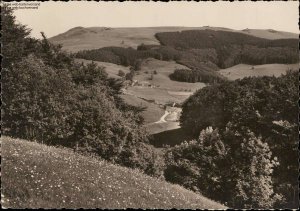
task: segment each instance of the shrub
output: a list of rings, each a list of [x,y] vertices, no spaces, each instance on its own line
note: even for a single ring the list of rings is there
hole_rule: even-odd
[[[123,82],[113,79],[108,79],[105,70],[94,63],[86,65],[75,63],[72,57],[61,50],[61,46],[55,46],[48,42],[44,34],[41,41],[28,38],[28,30],[23,26],[15,24],[15,19],[9,9],[5,8],[1,14],[4,19],[4,27],[3,36],[7,42],[3,43],[5,62],[3,73],[3,102],[4,106],[3,125],[6,135],[40,141],[48,144],[68,146],[82,152],[95,154],[110,161],[116,162],[122,165],[139,168],[149,174],[156,174],[156,152],[148,145],[147,134],[141,126],[142,120],[139,113],[142,109],[128,105],[118,96]],[[121,57],[122,62],[130,62],[131,58]],[[134,73],[133,69],[128,76],[132,79]],[[113,52],[121,49],[112,48]],[[127,49],[128,53],[135,50]],[[124,153],[128,155],[125,160]]]
[[[120,70],[119,69],[118,76],[122,77],[126,76],[125,75],[124,71]]]
[[[270,150],[267,144],[263,142],[252,133],[248,131],[246,134],[241,135],[228,129],[224,134],[220,134],[217,129],[214,130],[210,127],[205,130],[202,130],[198,139],[189,142],[185,142],[180,145],[169,149],[166,154],[166,165],[165,176],[168,181],[180,184],[186,187],[216,200],[225,203],[234,208],[271,208],[277,200],[281,199],[280,195],[274,194],[272,179],[272,175],[273,167],[278,164],[272,159]]]
[[[134,70],[132,70],[128,73],[126,73],[125,78],[127,80],[128,80],[132,81],[135,73],[134,74]]]
[[[3,101],[5,106],[3,120],[3,124],[9,135],[29,139],[34,139],[47,142],[56,139],[66,138],[72,131],[72,122],[70,118],[72,98],[74,91],[74,86],[71,75],[67,70],[57,70],[44,64],[42,60],[33,55],[30,55],[14,65],[12,68],[3,71],[3,92],[4,90]]]
[[[221,84],[203,88],[196,93],[183,103],[183,108],[180,120],[182,127],[187,134],[192,134],[196,136],[197,132],[211,125],[223,131],[230,122],[231,130],[244,134],[245,128],[249,128],[257,138],[259,137],[267,143],[273,155],[277,157],[280,165],[274,166],[274,173],[272,177],[275,192],[283,194],[283,198],[277,207],[297,207],[298,202],[295,200],[298,190],[296,182],[298,173],[297,172],[298,164],[297,159],[298,155],[297,150],[297,122],[296,113],[298,113],[297,102],[298,78],[297,72],[288,72],[287,74],[278,78],[273,77],[251,78],[247,78],[231,82],[226,82]]]

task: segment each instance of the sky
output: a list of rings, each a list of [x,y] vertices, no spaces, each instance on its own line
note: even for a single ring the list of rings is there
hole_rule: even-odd
[[[196,2],[84,2],[40,2],[38,9],[19,9],[14,12],[18,22],[27,26],[32,29],[32,36],[40,39],[40,32],[43,31],[49,37],[62,33],[74,27],[80,26],[85,27],[140,27],[163,26],[187,26],[191,27],[210,26],[223,27],[240,30],[247,28],[252,29],[270,29],[299,33],[298,20],[298,1],[280,2]]]

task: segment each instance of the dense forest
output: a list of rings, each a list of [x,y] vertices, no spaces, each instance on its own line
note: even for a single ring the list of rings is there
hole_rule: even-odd
[[[2,11],[2,41],[3,45],[2,52],[4,56],[2,65],[3,101],[3,131],[4,135],[38,141],[46,144],[70,147],[79,152],[96,155],[119,164],[134,168],[138,168],[150,175],[157,175],[156,160],[158,156],[152,146],[148,144],[148,140],[142,125],[142,118],[139,114],[140,108],[127,105],[119,96],[121,85],[120,81],[108,78],[104,69],[94,64],[84,65],[75,63],[72,57],[61,50],[61,46],[57,46],[50,44],[44,34],[42,41],[29,37],[30,30],[16,22],[11,10],[4,7]]]
[[[282,47],[297,48],[298,44],[298,39],[284,39],[270,40],[248,35],[242,33],[226,31],[214,30],[207,29],[205,30],[189,30],[178,32],[162,32],[155,35],[162,45],[175,47],[176,48],[190,49],[193,48],[197,49],[208,48],[217,48],[221,46],[236,45],[251,45],[265,48],[272,47]]]
[[[298,60],[298,39],[287,39],[269,40],[235,32],[208,30],[189,30],[191,31],[157,33],[155,36],[160,41],[162,45],[172,47],[176,49],[186,50],[189,49],[204,49],[211,48],[216,50],[218,56],[218,60],[217,64],[219,68],[227,68],[235,65],[241,63],[256,65],[258,64],[279,63],[296,63]],[[259,56],[256,54],[259,53]]]
[[[193,70],[185,69],[177,69],[169,76],[171,80],[194,83],[197,82],[203,82],[212,84],[226,80],[225,78],[219,77],[214,77],[214,76],[213,72],[206,71],[202,70],[198,70],[192,69]]]
[[[297,103],[298,97],[298,72],[288,72],[285,76],[279,77],[246,78],[232,82],[224,82],[220,84],[206,87],[198,91],[185,102],[182,107],[183,111],[180,120],[182,127],[187,134],[193,134],[196,139],[170,149],[167,155],[166,179],[183,185],[194,190],[198,190],[208,196],[213,195],[221,201],[225,201],[234,207],[262,206],[297,207],[298,185],[297,181],[298,169],[298,121],[297,117],[298,109]]]

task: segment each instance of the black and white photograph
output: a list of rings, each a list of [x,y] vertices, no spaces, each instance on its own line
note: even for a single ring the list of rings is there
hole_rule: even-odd
[[[299,70],[299,1],[85,1],[1,1],[1,147],[1,208],[6,209],[176,209],[220,210],[235,209],[299,209],[299,134],[298,130]]]

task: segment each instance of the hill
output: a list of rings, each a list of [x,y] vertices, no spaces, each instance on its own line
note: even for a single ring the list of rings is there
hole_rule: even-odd
[[[142,60],[149,58],[154,58],[158,60],[168,61],[172,60],[187,67],[191,71],[186,71],[187,68],[179,69],[170,76],[172,80],[184,82],[198,82],[213,83],[223,81],[226,79],[216,72],[219,68],[225,69],[241,63],[253,65],[272,64],[276,63],[283,64],[290,64],[298,62],[298,39],[279,39],[273,40],[261,38],[242,33],[225,30],[226,31],[207,29],[205,30],[190,30],[171,32],[164,32],[156,33],[155,37],[159,40],[161,45],[148,45],[142,44],[137,47],[137,50],[133,48],[115,47],[106,47],[97,49],[80,51],[74,54],[75,57],[90,60],[94,60],[102,62],[108,62],[120,65],[136,67]]]
[[[204,30],[206,29],[227,31],[238,32],[262,38],[269,39],[287,39],[291,38],[298,39],[298,35],[294,33],[284,32],[281,31],[269,30],[245,29],[240,31],[221,27],[213,27],[206,26],[202,27],[151,27],[129,28],[120,28],[98,27],[90,27],[86,28],[82,27],[76,27],[71,29],[66,32],[59,34],[49,39],[55,44],[63,44],[63,49],[72,52],[76,52],[82,50],[98,49],[99,48],[111,46],[127,47],[131,47],[135,48],[142,43],[149,45],[155,45],[159,44],[158,40],[153,36],[157,33],[162,32],[171,32],[189,30]]]
[[[156,36],[162,45],[182,50],[195,49],[214,49],[217,55],[217,61],[210,59],[207,60],[214,63],[221,68],[226,68],[241,63],[252,64],[252,65],[276,63],[296,63],[298,60],[298,39],[284,39],[272,40],[260,38],[240,33],[226,31],[204,30],[188,30],[190,31],[174,32],[169,32],[157,33]],[[204,52],[199,54],[205,54]]]
[[[2,206],[6,208],[107,208],[111,209],[116,208],[160,208],[164,209],[175,208],[180,209],[184,208],[197,209],[225,209],[226,207],[178,186],[144,175],[137,171],[111,164],[95,158],[80,155],[66,149],[60,149],[18,139],[14,139],[7,137],[1,137],[2,163],[2,189],[1,196]]]
[[[63,44],[63,49],[72,52],[76,52],[80,50],[87,50],[94,49],[111,46],[126,47],[131,47],[135,48],[142,43],[151,45],[154,44],[159,44],[158,40],[154,37],[155,33],[169,31],[180,31],[185,27],[151,27],[129,28],[121,28],[99,27],[90,27],[86,28],[82,27],[75,27],[63,33],[53,37],[49,39],[52,43],[57,44]]]

